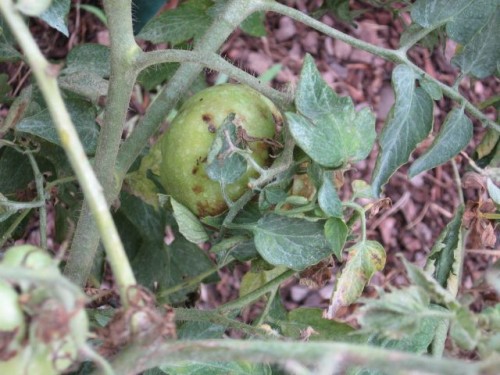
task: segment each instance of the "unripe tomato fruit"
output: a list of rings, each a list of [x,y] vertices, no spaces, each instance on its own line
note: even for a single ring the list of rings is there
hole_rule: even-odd
[[[168,130],[159,141],[162,154],[162,162],[160,166],[160,180],[167,193],[188,208],[199,217],[218,215],[227,209],[220,184],[209,179],[205,171],[208,153],[215,138],[217,129],[230,113],[235,113],[234,123],[243,128],[249,137],[258,138],[273,138],[277,127],[282,121],[282,115],[273,103],[258,92],[247,86],[235,84],[222,84],[203,90],[193,96],[183,104]],[[240,179],[226,187],[226,193],[233,201],[239,198],[247,189],[249,178],[257,176],[256,170],[249,169]],[[264,141],[247,142],[255,161],[261,166],[270,165],[268,146]]]
[[[0,332],[10,332],[16,330],[16,338],[20,338],[23,333],[25,328],[24,315],[18,300],[18,294],[10,284],[5,281],[1,280],[0,281]]]
[[[6,251],[3,257],[2,262],[3,265],[15,267],[23,267],[36,270],[52,267],[57,268],[51,256],[44,250],[38,247],[31,245],[18,245],[10,248]]]

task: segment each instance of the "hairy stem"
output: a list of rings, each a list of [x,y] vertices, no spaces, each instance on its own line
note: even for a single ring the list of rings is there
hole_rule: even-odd
[[[361,242],[365,242],[367,238],[366,219],[366,214],[365,209],[361,206],[353,202],[342,202],[342,206],[347,207],[354,209],[357,213],[361,221],[361,229],[362,237]]]
[[[0,0],[0,10],[20,45],[32,70],[41,92],[47,104],[49,112],[53,120],[63,148],[77,177],[95,220],[97,224],[98,231],[103,237],[103,243],[114,271],[117,270],[116,279],[122,298],[126,296],[127,287],[136,283],[127,260],[123,246],[112,218],[100,184],[85,153],[73,123],[66,108],[58,86],[55,72],[57,71],[45,58],[38,47],[22,17],[17,11],[11,0]]]
[[[364,345],[333,342],[294,342],[251,340],[208,340],[167,342],[154,346],[147,347],[139,345],[129,347],[116,356],[112,363],[115,372],[119,374],[135,374],[149,368],[163,364],[171,364],[192,360],[199,362],[218,361],[235,361],[242,360],[261,363],[277,363],[285,366],[292,360],[312,368],[325,361],[335,361],[345,369],[342,373],[346,373],[348,369],[358,367],[374,369],[389,373],[394,373],[394,369],[408,373],[420,373],[446,375],[476,375],[489,373],[483,372],[486,368],[493,370],[499,364],[486,362],[472,363],[463,360],[434,358],[429,356],[390,350]]]
[[[282,108],[288,108],[292,100],[291,97],[262,83],[259,79],[243,71],[224,59],[219,55],[212,52],[178,50],[170,49],[143,53],[139,56],[136,63],[137,73],[150,66],[163,63],[180,62],[184,62],[197,63],[211,69],[225,74],[255,89],[271,99],[276,104]]]

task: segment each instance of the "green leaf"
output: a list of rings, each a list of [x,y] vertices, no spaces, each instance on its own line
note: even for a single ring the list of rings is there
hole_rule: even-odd
[[[452,60],[453,64],[461,68],[462,72],[466,74],[471,74],[480,79],[493,75],[497,69],[497,64],[500,59],[500,38],[497,37],[500,35],[500,7],[499,7],[491,14],[487,14],[488,18],[484,20],[484,24],[479,27],[472,38],[465,44],[460,52]],[[454,37],[450,32],[450,37]]]
[[[319,222],[313,222],[303,219],[291,218],[274,214],[268,214],[260,219],[254,229],[254,239],[256,247],[260,255],[269,263],[273,265],[283,265],[296,270],[302,270],[309,266],[314,265],[330,255],[332,251],[323,234],[323,223]]]
[[[241,30],[247,34],[256,37],[263,37],[267,35],[266,27],[264,23],[265,19],[265,12],[255,12],[245,19],[240,26]]]
[[[433,302],[445,305],[447,307],[451,310],[456,310],[460,305],[452,294],[441,286],[434,278],[423,270],[409,262],[401,256],[400,258],[406,269],[408,276],[412,283],[422,288],[430,295]]]
[[[255,364],[248,362],[204,362],[193,360],[191,361],[165,365],[160,366],[161,370],[170,375],[219,375],[223,374],[240,375],[271,375],[272,373],[269,364]]]
[[[232,257],[240,261],[247,261],[258,257],[258,253],[255,247],[254,241],[245,236],[232,236],[232,237],[225,239],[218,243],[209,250],[217,255],[217,263],[220,264],[225,263],[228,259],[228,257]]]
[[[2,223],[18,212],[18,210],[19,209],[6,206],[3,205],[2,202],[7,202],[9,201],[4,195],[0,193],[0,223]]]
[[[180,64],[176,63],[167,63],[163,64],[153,65],[142,71],[137,78],[137,82],[143,86],[148,91],[154,90],[157,86],[170,79],[178,68]]]
[[[9,93],[12,89],[9,83],[9,77],[8,75],[4,73],[0,73],[0,101],[5,103],[9,101],[8,95]]]
[[[209,0],[191,0],[183,3],[175,9],[166,11],[155,17],[149,22],[148,22],[137,36],[138,38],[150,41],[154,43],[171,43],[175,45],[193,38],[196,39],[202,36],[211,23],[212,19],[207,11],[214,4]]]
[[[330,245],[333,253],[339,261],[342,261],[342,251],[344,247],[347,237],[349,230],[347,226],[343,220],[338,218],[333,218],[328,219],[325,224],[324,231],[326,239]]]
[[[18,94],[13,102],[10,106],[9,111],[1,126],[2,132],[6,133],[9,130],[15,127],[20,120],[28,113],[33,100],[33,86],[30,85],[25,88]]]
[[[149,369],[144,372],[143,375],[163,375],[168,374],[157,367],[154,367],[156,368]],[[77,375],[81,375],[83,374],[79,374]]]
[[[84,100],[76,98],[67,98],[65,101],[66,107],[71,117],[86,153],[90,155],[94,154],[97,144],[97,139],[100,132],[95,120],[97,113],[95,107],[90,103]],[[16,126],[16,131],[30,134],[39,137],[57,145],[61,145],[57,132],[48,110],[45,109],[33,115],[22,119]]]
[[[385,348],[421,354],[427,353],[430,345],[434,339],[437,329],[443,320],[442,318],[434,317],[423,317],[417,323],[417,327],[411,335],[407,335],[400,339],[396,340],[384,337],[381,335],[373,335],[368,342],[368,344]]]
[[[433,100],[441,100],[443,96],[442,90],[438,84],[430,80],[424,78],[420,78],[422,79],[419,79],[420,86],[426,91]]]
[[[196,244],[202,243],[208,241],[209,238],[205,230],[202,225],[194,214],[188,209],[176,201],[174,198],[170,197],[170,201],[173,209],[173,214],[179,226],[179,230],[184,237],[189,241]]]
[[[279,267],[275,267],[270,270],[266,270],[262,269],[255,272],[251,270],[244,275],[242,279],[239,292],[239,296],[241,297],[252,292],[283,273],[287,269],[281,266]]]
[[[102,78],[93,72],[82,71],[69,75],[63,75],[58,78],[59,87],[64,90],[72,92],[91,101],[95,105],[99,104],[101,97],[106,96],[108,91],[108,81]]]
[[[347,342],[359,342],[359,336],[350,334],[355,331],[353,327],[345,323],[335,321],[323,318],[323,310],[319,308],[301,307],[288,312],[288,321],[282,323],[284,334],[295,339],[304,339],[303,335],[308,331],[310,332],[307,338],[310,341],[324,341]]]
[[[108,47],[98,44],[88,43],[86,44],[82,44],[74,47],[69,53],[66,60],[66,67],[61,72],[62,75],[70,75],[84,72],[88,74],[93,73],[98,76],[104,78],[108,78],[110,74],[110,51]]]
[[[490,128],[483,136],[480,142],[477,146],[475,150],[474,157],[479,166],[483,168],[491,163],[495,158],[495,154],[500,154],[500,133],[494,129]],[[491,167],[495,167],[495,165],[491,165]],[[500,164],[496,165],[500,167]]]
[[[3,42],[0,42],[0,62],[5,62],[16,61],[22,59],[22,56],[11,44]]]
[[[360,242],[349,249],[349,257],[345,266],[337,282],[335,293],[334,293],[329,311],[329,316],[334,316],[336,310],[343,306],[348,306],[356,301],[361,295],[365,286],[367,285],[374,274],[383,269],[386,261],[386,254],[384,249],[381,244],[375,241]]]
[[[380,137],[379,142],[381,150],[378,155],[372,182],[374,193],[378,197],[383,186],[397,169],[407,161],[411,153],[422,140],[428,135],[432,128],[433,118],[433,102],[431,98],[423,89],[414,87],[416,76],[410,68],[404,65],[399,65],[394,69],[392,78],[396,99]]]
[[[372,346],[380,347],[393,350],[423,354],[427,354],[430,346],[436,336],[436,332],[443,321],[443,318],[434,316],[425,317],[420,317],[417,315],[414,322],[415,327],[412,334],[407,334],[399,339],[392,339],[379,333],[373,334],[368,338],[367,343]],[[365,368],[353,372],[349,372],[349,375],[385,375],[387,374],[377,370],[373,370]],[[394,317],[386,316],[385,324],[398,324]],[[433,314],[437,310],[444,310],[441,306],[431,305],[430,314]],[[405,320],[411,324],[410,319]],[[380,321],[382,326],[384,321]],[[401,297],[404,298],[403,294]]]
[[[378,299],[363,299],[364,305],[360,310],[360,317],[358,320],[362,327],[363,331],[374,333],[378,333],[385,337],[397,339],[414,334],[420,327],[421,320],[432,313],[430,306],[430,297],[422,288],[415,286],[411,286],[406,288],[398,290],[393,290],[387,293],[380,289],[380,295]]]
[[[318,201],[319,205],[323,212],[329,216],[339,218],[343,218],[342,204],[332,180],[332,174],[326,171],[323,175],[323,182],[319,190],[318,195]]]
[[[453,6],[450,6],[449,0],[418,0],[412,5],[411,12],[412,20],[417,23],[426,28],[433,28],[450,21],[455,17],[471,6],[473,2],[469,0],[454,0]]]
[[[132,172],[128,173],[125,179],[127,186],[132,193],[142,199],[142,200],[156,208],[158,208],[160,203],[159,194],[163,194],[164,190],[158,182],[157,184],[157,178],[159,178],[159,168],[162,161],[161,142],[157,142],[145,152],[144,156],[140,160],[139,167]]]
[[[177,333],[178,339],[183,340],[196,340],[211,339],[222,338],[223,335],[226,329],[224,326],[215,324],[210,322],[202,321],[186,321],[177,327]]]
[[[487,187],[488,193],[491,199],[498,205],[500,205],[500,188],[497,186],[495,184],[490,177],[487,180]]]
[[[429,148],[411,166],[408,173],[411,178],[420,173],[433,168],[446,162],[454,157],[464,148],[465,148],[472,138],[473,132],[473,127],[472,123],[464,113],[463,109],[453,109],[447,116],[439,133]]]
[[[427,49],[432,50],[440,45],[442,41],[442,34],[444,34],[444,30],[440,28],[437,28],[418,41],[418,44],[422,46]],[[407,46],[413,39],[417,34],[421,33],[424,28],[416,23],[412,23],[404,30],[400,37],[399,44],[401,46]]]
[[[433,247],[428,257],[425,268],[426,272],[432,274],[439,284],[449,290],[458,290],[458,275],[460,271],[456,268],[460,266],[460,253],[463,242],[461,227],[462,219],[464,211],[464,207],[460,205],[453,219],[440,234]]]
[[[26,188],[29,182],[34,180],[34,177],[30,163],[27,157],[11,148],[5,148],[4,150],[0,149],[0,177],[0,192],[5,195],[14,195],[17,190],[24,188]]]
[[[350,162],[355,162],[366,158],[371,150],[376,136],[375,129],[375,117],[367,107],[356,113],[352,100],[348,97],[338,97],[322,78],[315,65],[311,56],[307,55],[304,61],[295,99],[298,114],[292,113],[286,113],[291,133],[298,145],[316,162],[327,167],[337,167]]]
[[[169,2],[169,0],[133,0],[132,4],[133,10],[133,27],[134,35],[136,35],[153,16],[160,10],[162,6]]]
[[[500,35],[500,8],[497,2],[489,0],[456,0],[451,7],[448,0],[419,0],[413,5],[411,14],[414,21],[427,28],[435,28],[446,24],[446,31],[449,37],[462,45],[461,51],[452,59],[453,63],[461,68],[464,74],[472,74],[479,78],[484,78],[495,73],[500,55],[500,39],[496,36]]]
[[[475,349],[481,334],[478,325],[477,317],[465,307],[460,307],[456,313],[456,317],[452,320],[450,330],[450,335],[454,342],[463,349],[471,351],[471,350]]]
[[[115,218],[119,232],[124,244],[138,283],[152,290],[160,291],[178,285],[186,280],[197,276],[214,267],[213,263],[205,253],[196,245],[186,240],[175,228],[173,218],[169,217],[165,210],[157,210],[153,207],[145,203],[139,198],[122,192],[120,199],[121,203],[120,208]],[[185,301],[189,293],[195,291],[198,286],[194,286],[169,295],[165,303],[179,303]],[[166,226],[170,227],[171,242],[168,246],[164,241]]]
[[[207,164],[205,168],[205,172],[210,179],[220,182],[222,186],[230,184],[237,181],[247,170],[247,163],[243,156],[235,152],[234,149],[237,148],[241,150],[238,146],[237,126],[233,122],[236,114],[232,113],[224,120],[224,122],[217,130],[216,136],[209,151],[207,159]]]
[[[67,21],[69,10],[70,10],[71,0],[52,0],[50,7],[39,16],[43,20],[53,28],[57,30],[69,38],[69,32],[67,26]]]
[[[352,189],[353,193],[353,199],[357,198],[376,199],[376,196],[374,196],[372,187],[366,181],[362,180],[353,180],[351,184]]]

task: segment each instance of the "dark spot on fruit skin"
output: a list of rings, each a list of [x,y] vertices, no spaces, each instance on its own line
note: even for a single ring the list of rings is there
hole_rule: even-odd
[[[199,194],[203,192],[204,191],[203,187],[199,185],[195,185],[192,189],[192,190],[195,194]]]
[[[268,145],[265,144],[267,143],[261,142],[257,142],[256,144],[256,148],[259,150],[264,151],[268,151]]]
[[[198,168],[196,165],[194,168],[193,166],[192,173],[194,175],[197,173],[198,169]]]
[[[209,114],[206,113],[202,115],[202,120],[206,123],[208,124],[208,131],[211,133],[215,133],[216,131],[216,127],[214,123],[213,122],[213,116]]]

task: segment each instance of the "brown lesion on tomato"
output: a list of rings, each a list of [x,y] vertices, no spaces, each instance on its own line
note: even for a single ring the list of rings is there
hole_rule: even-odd
[[[261,148],[266,149],[270,146],[270,147],[279,149],[285,147],[281,143],[274,139],[265,137],[256,137],[250,136],[244,128],[238,126],[237,133],[238,140],[239,140],[246,144],[253,142],[257,142],[257,147]]]
[[[199,168],[197,167],[199,166],[196,166],[192,168],[192,174],[195,175],[197,173]]]
[[[221,214],[227,210],[227,208],[226,204],[222,202],[218,204],[210,204],[206,201],[202,201],[204,202],[198,202],[196,206],[197,213],[199,217],[214,216]]]
[[[203,187],[199,185],[195,185],[194,187],[193,185],[192,191],[196,194],[200,194],[204,191]]]
[[[211,133],[215,133],[216,131],[216,127],[214,123],[214,120],[212,115],[208,113],[206,113],[202,115],[202,120],[206,123],[208,124],[208,131]]]

